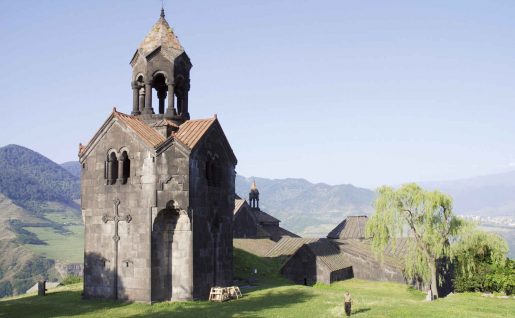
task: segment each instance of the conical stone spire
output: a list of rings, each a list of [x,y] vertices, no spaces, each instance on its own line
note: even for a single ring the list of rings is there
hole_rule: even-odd
[[[250,191],[253,192],[259,192],[257,188],[257,186],[254,178],[252,185],[251,184],[251,188]]]
[[[155,50],[159,47],[165,52],[165,55],[173,55],[170,57],[175,57],[179,55],[184,52],[184,48],[183,48],[173,30],[168,23],[165,18],[164,9],[161,9],[160,17],[154,25],[150,31],[141,43],[138,50],[143,56],[146,56]]]

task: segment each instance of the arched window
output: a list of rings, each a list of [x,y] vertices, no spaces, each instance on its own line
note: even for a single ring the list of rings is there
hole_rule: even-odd
[[[206,163],[206,178],[208,186],[213,186],[214,184],[214,164],[212,159],[209,159]]]
[[[111,152],[108,157],[107,168],[107,183],[111,185],[116,183],[116,181],[118,177],[118,160],[115,152]]]
[[[122,184],[126,184],[127,180],[130,176],[130,158],[129,160],[127,151],[123,151],[120,159],[122,167],[121,172],[121,180]]]

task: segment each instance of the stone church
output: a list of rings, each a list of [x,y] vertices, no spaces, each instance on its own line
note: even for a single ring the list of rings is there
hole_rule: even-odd
[[[233,261],[232,228],[235,193],[235,168],[237,160],[216,116],[206,119],[191,120],[189,110],[190,70],[192,65],[188,56],[168,23],[162,9],[161,16],[141,43],[130,61],[132,72],[131,78],[133,102],[131,114],[125,114],[114,109],[88,144],[80,147],[82,212],[85,226],[84,298],[120,299],[145,302],[200,299],[207,298],[211,286],[232,284]],[[158,106],[152,103],[155,94]]]

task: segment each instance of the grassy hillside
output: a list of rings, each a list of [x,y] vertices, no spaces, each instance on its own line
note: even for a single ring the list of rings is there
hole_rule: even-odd
[[[510,317],[515,311],[515,299],[482,298],[479,294],[458,294],[430,303],[423,301],[425,295],[399,284],[363,281],[354,279],[329,286],[310,287],[291,285],[258,288],[244,291],[243,299],[220,303],[211,303],[204,301],[173,303],[161,303],[152,305],[129,303],[118,303],[107,301],[81,301],[81,284],[67,286],[54,290],[46,298],[33,295],[0,300],[0,317],[55,317],[59,316],[74,317],[208,317],[285,317],[342,317],[344,310],[342,300],[344,291],[349,290],[354,297],[353,314],[359,317],[451,317],[455,318],[494,317]]]
[[[401,284],[365,281],[354,279],[330,285],[319,285],[312,287],[293,285],[278,275],[279,263],[275,260],[257,257],[237,249],[234,257],[235,277],[241,280],[249,279],[254,268],[258,268],[258,274],[255,278],[256,284],[243,289],[244,298],[223,303],[211,303],[204,301],[169,303],[160,303],[152,305],[106,301],[86,301],[81,299],[82,284],[61,287],[51,291],[45,298],[32,295],[0,299],[0,317],[55,317],[59,316],[74,317],[196,317],[224,318],[231,317],[342,317],[344,312],[342,300],[344,291],[351,291],[354,300],[353,314],[360,317],[460,317],[466,318],[481,317],[508,317],[515,312],[515,299],[486,298],[478,294],[455,294],[431,303],[424,302],[425,294]]]

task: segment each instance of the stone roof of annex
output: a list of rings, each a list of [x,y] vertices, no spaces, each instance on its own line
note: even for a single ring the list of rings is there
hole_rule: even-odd
[[[342,252],[347,253],[354,255],[363,259],[368,259],[371,261],[378,261],[378,256],[373,252],[370,240],[350,239],[345,240],[333,240],[333,242]],[[407,240],[402,239],[398,239],[396,246],[395,252],[392,252],[392,246],[390,242],[386,248],[383,257],[383,261],[385,264],[399,268],[403,268],[403,262],[407,252],[406,247]]]
[[[234,214],[238,213],[242,206],[245,204],[246,200],[242,199],[241,198],[237,196],[235,199],[235,206],[233,211],[233,215]]]
[[[277,243],[273,241],[268,238],[258,238],[254,239],[244,238],[233,238],[233,245],[234,247],[245,251],[252,254],[262,257],[264,257],[269,250]]]
[[[349,216],[335,227],[327,236],[327,238],[334,239],[365,239],[365,226],[368,219],[367,216]]]
[[[280,220],[265,212],[257,209],[253,209],[253,213],[254,212],[259,223],[279,223],[280,221]]]
[[[322,239],[309,243],[305,244],[311,251],[330,271],[334,271],[352,266],[348,260],[340,251],[340,250],[327,239]]]
[[[278,241],[276,245],[270,250],[266,254],[267,257],[272,257],[289,256],[294,254],[301,246],[305,244],[314,242],[320,239],[318,238],[311,238],[289,237],[284,237]]]

